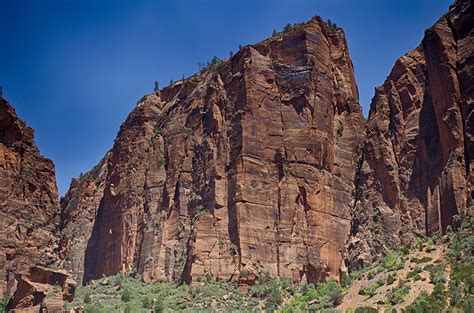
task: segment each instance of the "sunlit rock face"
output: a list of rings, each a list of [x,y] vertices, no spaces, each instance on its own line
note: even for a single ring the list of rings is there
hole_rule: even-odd
[[[244,47],[231,58],[210,66],[197,74],[141,99],[121,127],[113,147],[99,165],[78,180],[74,180],[69,191],[61,203],[63,222],[60,254],[65,264],[81,282],[104,275],[136,269],[146,281],[166,280],[191,282],[199,276],[208,274],[223,279],[251,282],[258,271],[264,269],[274,275],[291,278],[294,282],[315,282],[330,278],[338,278],[345,269],[343,259],[351,227],[351,209],[354,205],[355,181],[365,129],[350,57],[343,31],[316,18],[257,44]]]
[[[0,297],[11,297],[16,289],[17,276],[28,273],[32,265],[49,265],[57,260],[56,252],[59,235],[59,207],[54,166],[52,162],[40,155],[39,151],[34,142],[34,132],[17,115],[14,109],[4,98],[0,96],[0,276]]]
[[[61,202],[61,227],[60,258],[81,284],[99,276],[138,270],[145,281],[178,281],[190,283],[202,274],[251,285],[260,270],[301,283],[339,278],[346,265],[355,266],[371,261],[388,249],[412,242],[417,235],[432,235],[446,228],[457,213],[472,212],[474,136],[472,1],[457,1],[434,26],[427,30],[421,45],[398,60],[383,85],[377,88],[371,104],[369,121],[365,123],[360,109],[353,69],[343,31],[316,18],[257,44],[244,47],[229,59],[212,64],[195,75],[142,98],[121,127],[113,146],[98,165],[79,179],[74,179],[68,192]]]
[[[474,67],[473,8],[472,1],[457,1],[439,21],[426,31],[421,45],[398,60],[383,85],[377,88],[371,105],[362,165],[358,177],[358,190],[353,220],[352,238],[349,245],[351,264],[359,264],[381,253],[384,249],[410,243],[415,235],[432,235],[447,227],[452,221],[454,215],[472,210],[473,187],[474,127],[473,104],[474,86],[473,75]]]

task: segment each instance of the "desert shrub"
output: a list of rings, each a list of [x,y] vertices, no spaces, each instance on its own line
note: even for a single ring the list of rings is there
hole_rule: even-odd
[[[394,288],[388,292],[387,297],[389,302],[393,305],[403,302],[405,297],[408,293],[409,291],[409,287],[407,286],[406,285],[404,281],[400,281],[398,287]]]
[[[108,312],[107,308],[100,302],[97,302],[93,304],[87,304],[85,307],[85,311],[88,313],[104,313]]]
[[[281,312],[287,313],[292,312],[312,312],[316,311],[327,312],[342,302],[343,296],[342,288],[340,284],[333,280],[325,283],[322,283],[315,287],[311,284],[302,286],[299,292],[294,295],[287,304],[283,307]]]
[[[354,312],[355,313],[378,313],[378,310],[372,307],[357,307]]]
[[[365,288],[363,288],[359,290],[359,294],[362,295],[366,296],[369,298],[373,297],[376,293],[376,291],[379,287],[383,285],[385,283],[381,280],[379,280]]]
[[[125,287],[121,294],[121,300],[125,302],[127,302],[131,300],[132,298],[132,292],[130,288],[129,287]]]
[[[367,279],[370,280],[374,278],[375,276],[374,271],[373,273],[372,271],[367,274]]]
[[[83,297],[83,302],[87,304],[91,303],[91,297],[90,293],[85,293]]]
[[[394,270],[398,260],[398,255],[395,251],[391,251],[383,258],[381,263],[384,268],[388,270]]]
[[[396,277],[398,277],[394,274],[389,274],[387,277],[387,285],[391,285],[396,281]]]
[[[6,308],[8,304],[9,299],[5,297],[5,298],[0,299],[0,313],[4,313],[6,312]]]
[[[416,281],[417,281],[421,279],[421,277],[420,273],[423,271],[421,267],[417,266],[411,271],[407,274],[407,279],[411,279],[412,278]]]
[[[339,124],[337,128],[337,134],[340,138],[343,134],[344,130],[344,125],[340,124]]]
[[[431,295],[428,295],[424,290],[416,300],[409,305],[402,311],[405,313],[439,313],[444,312],[445,307],[445,303],[436,298]]]

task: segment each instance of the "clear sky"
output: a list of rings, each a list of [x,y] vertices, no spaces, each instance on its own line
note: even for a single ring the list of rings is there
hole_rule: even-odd
[[[0,0],[0,84],[4,89],[4,95],[16,109],[20,117],[35,129],[36,141],[42,154],[52,159],[56,166],[58,186],[61,195],[67,191],[71,178],[85,172],[97,163],[111,146],[121,123],[143,95],[152,92],[155,79],[164,87],[172,79],[176,80],[194,73],[198,68],[198,62],[206,62],[215,55],[222,58],[242,45],[259,42],[272,34],[273,29],[281,30],[285,24],[306,21],[316,14],[333,21],[345,29],[360,91],[360,100],[366,115],[374,87],[382,84],[396,59],[419,44],[425,29],[433,24],[448,8],[451,1],[443,0],[205,0],[134,1],[90,0]]]

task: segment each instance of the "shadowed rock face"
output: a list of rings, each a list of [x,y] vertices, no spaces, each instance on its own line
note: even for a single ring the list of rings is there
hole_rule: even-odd
[[[387,248],[410,243],[415,235],[431,235],[445,228],[452,223],[453,215],[460,213],[472,205],[473,191],[473,103],[474,86],[473,75],[474,67],[473,8],[472,1],[457,1],[437,23],[427,30],[421,45],[398,60],[383,85],[377,88],[372,100],[362,163],[359,175],[357,200],[353,218],[352,238],[349,247],[351,261],[354,265],[367,261]]]
[[[343,253],[350,231],[351,208],[353,204],[354,184],[364,126],[352,65],[343,32],[338,28],[330,29],[318,16],[309,22],[258,44],[245,47],[230,59],[142,99],[121,127],[113,147],[98,166],[78,180],[74,180],[68,193],[61,203],[63,219],[61,245],[61,257],[81,283],[93,278],[136,268],[146,281],[167,280],[191,282],[197,276],[208,274],[227,280],[252,280],[252,274],[263,268],[274,275],[289,277],[297,282],[316,282],[329,277],[337,278],[344,269]]]
[[[26,126],[24,122],[18,118],[14,109],[4,98],[0,96],[0,276],[0,296],[5,295],[10,297],[15,289],[15,275],[28,273],[31,266],[38,264],[47,265],[53,263],[57,258],[54,250],[57,246],[58,237],[59,209],[54,167],[51,161],[41,156],[34,142],[34,134],[32,129]]]

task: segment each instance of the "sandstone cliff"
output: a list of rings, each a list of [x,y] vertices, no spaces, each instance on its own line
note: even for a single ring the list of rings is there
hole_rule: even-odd
[[[473,1],[457,1],[439,21],[426,31],[421,45],[398,60],[383,85],[377,88],[371,106],[361,168],[358,177],[358,190],[353,220],[352,237],[349,247],[352,264],[358,264],[382,253],[385,249],[411,243],[415,235],[433,235],[451,224],[454,214],[464,213],[472,205],[473,191],[473,147],[474,64]]]
[[[264,269],[274,275],[289,277],[297,282],[316,282],[329,277],[337,278],[344,269],[343,252],[350,232],[356,173],[364,127],[352,65],[343,31],[316,18],[255,45],[246,46],[231,58],[211,65],[197,74],[142,99],[121,127],[113,147],[98,166],[74,182],[61,204],[63,221],[60,253],[64,263],[81,282],[104,275],[136,269],[146,281],[166,280],[190,282],[198,276],[208,274],[227,280],[252,281],[259,270]]]
[[[4,98],[0,96],[0,273],[2,278],[0,282],[0,296],[11,296],[16,287],[16,278],[29,272],[31,266],[39,264],[48,265],[58,260],[56,251],[58,242],[59,208],[54,167],[51,161],[41,156],[34,142],[33,130],[18,118],[14,109]]]
[[[191,282],[201,274],[252,284],[261,269],[297,282],[316,282],[329,278],[338,278],[345,270],[345,260],[353,267],[371,261],[388,249],[411,243],[417,236],[434,234],[445,229],[459,213],[473,213],[473,160],[474,150],[472,1],[457,1],[435,25],[427,30],[421,45],[398,60],[383,85],[377,88],[371,104],[369,120],[365,125],[358,101],[358,94],[348,50],[342,30],[315,18],[257,44],[244,47],[230,59],[213,63],[197,74],[142,98],[121,127],[113,147],[96,167],[79,179],[74,179],[68,193],[61,202],[62,231],[59,257],[81,283],[105,274],[138,271],[146,282],[163,280]]]

